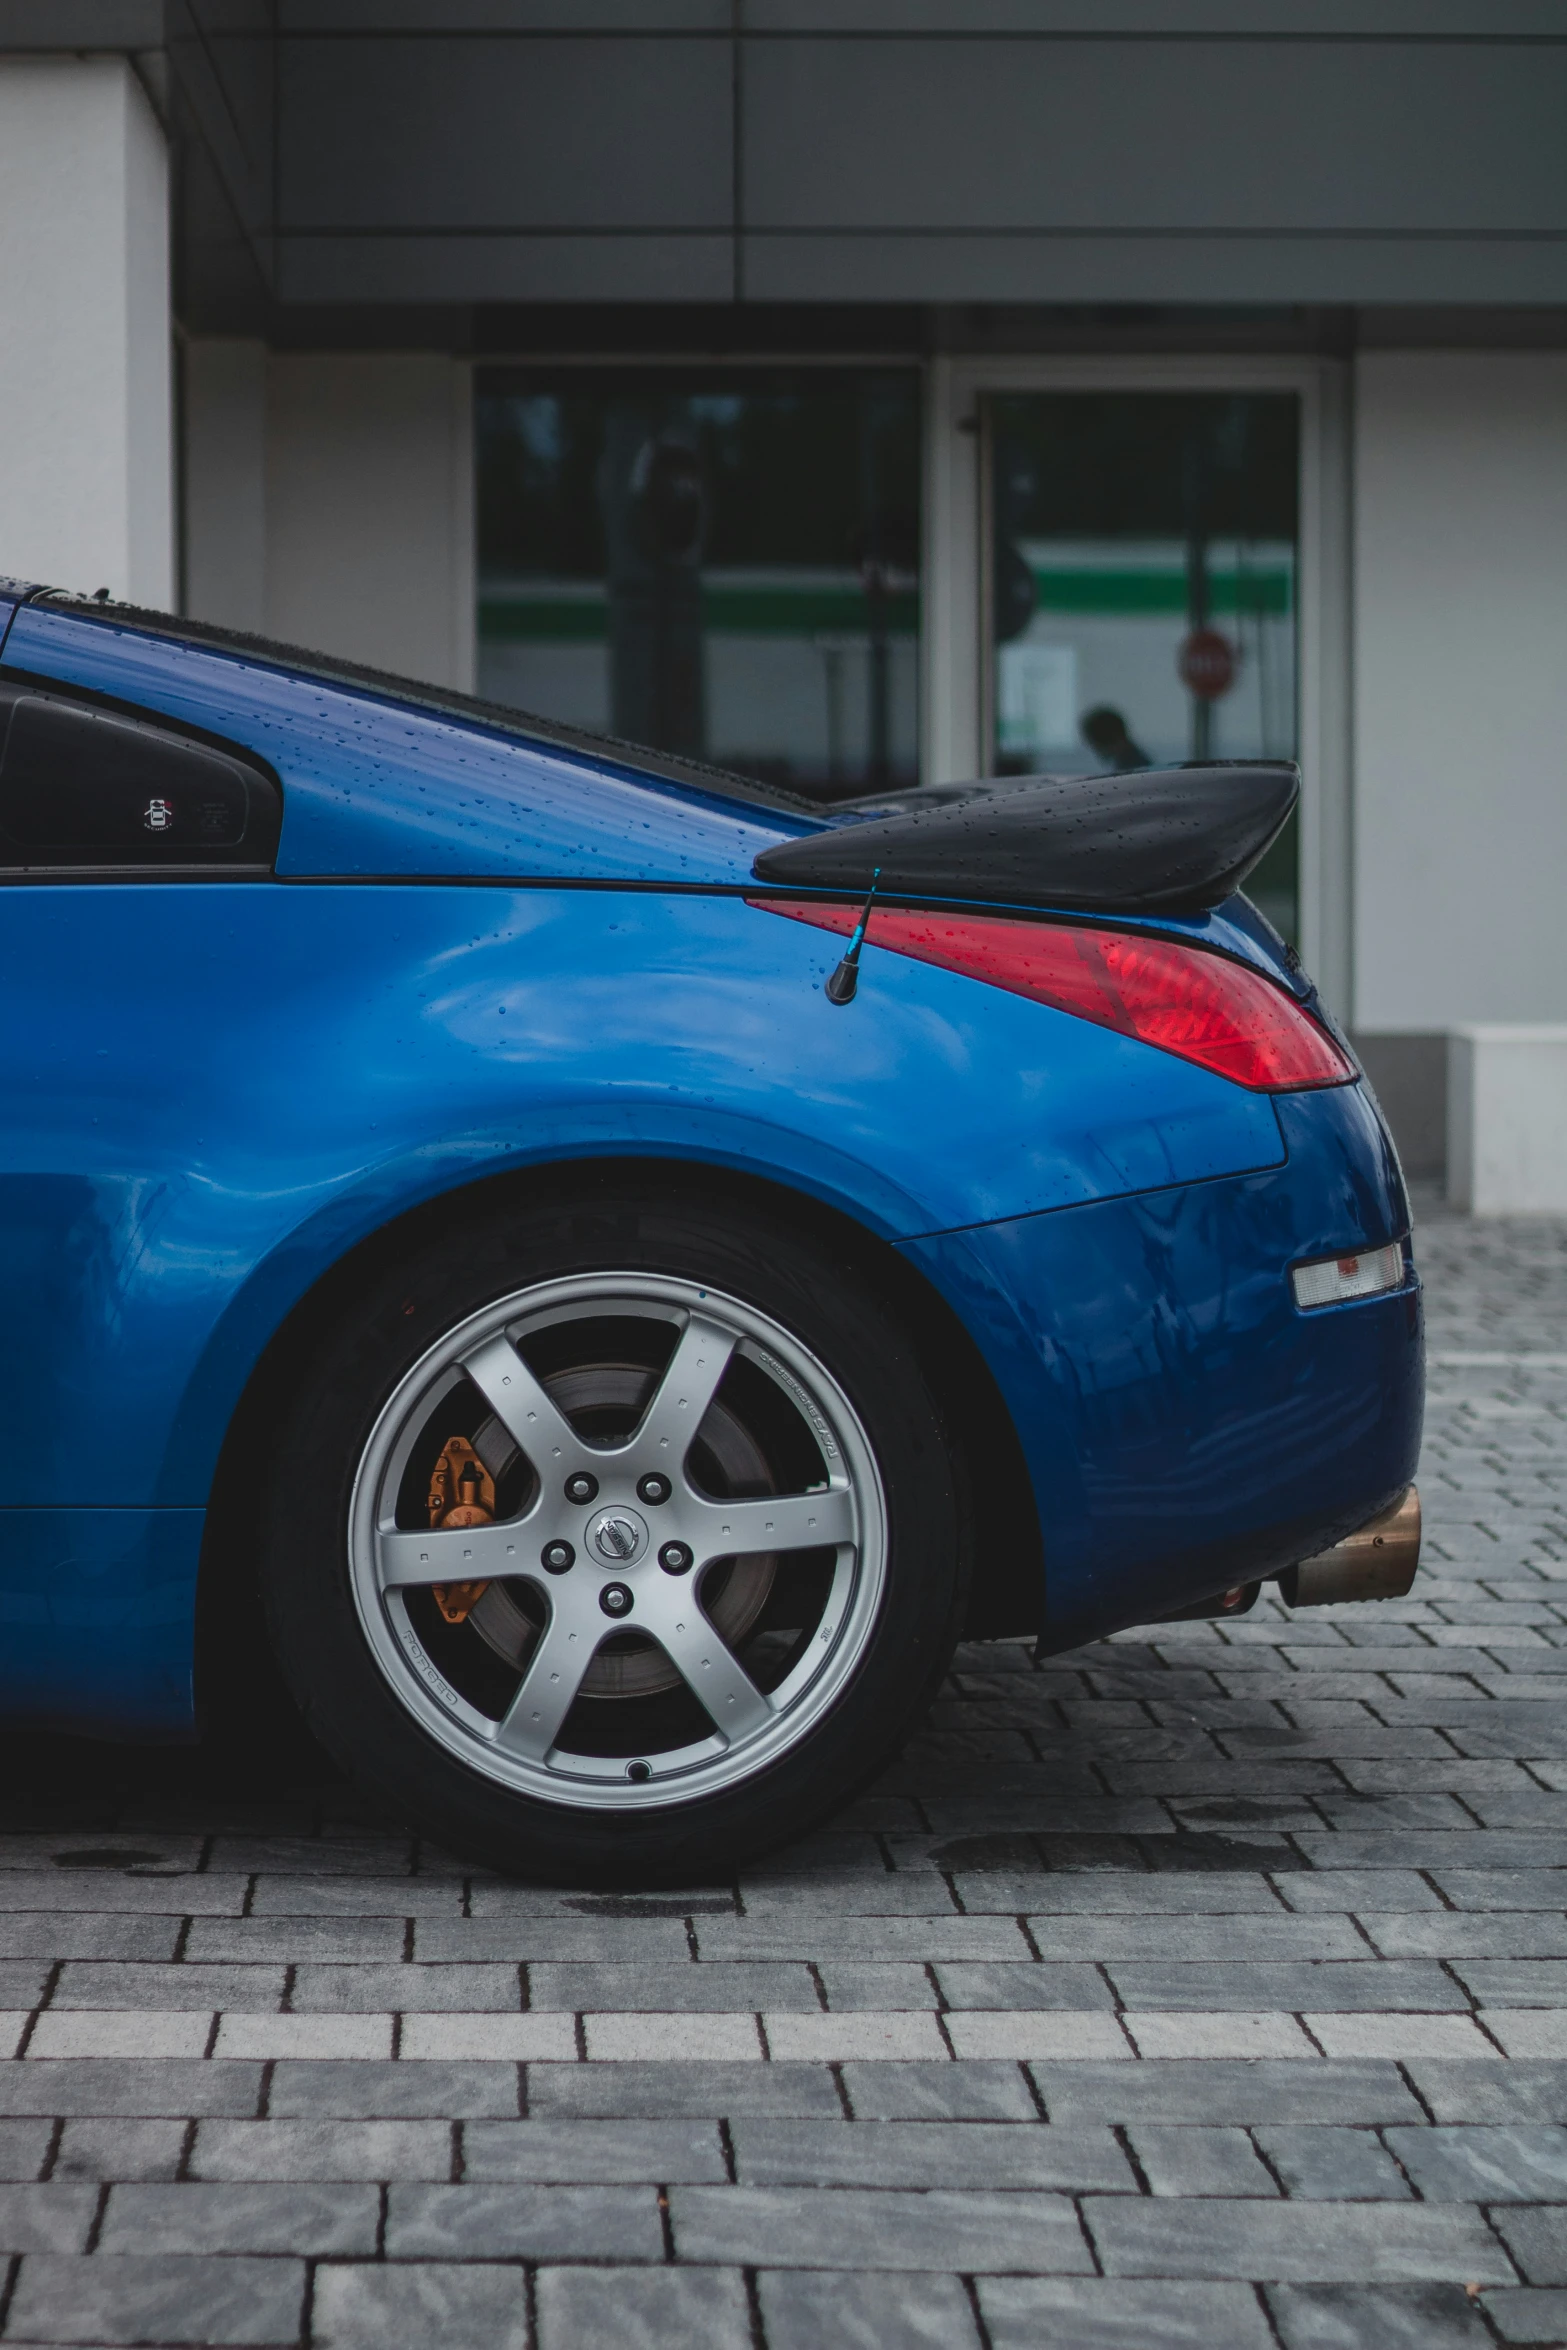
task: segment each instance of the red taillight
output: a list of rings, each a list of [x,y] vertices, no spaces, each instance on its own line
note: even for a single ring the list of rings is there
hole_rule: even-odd
[[[874,909],[866,943],[960,972],[1157,1046],[1255,1090],[1283,1091],[1348,1083],[1357,1073],[1331,1037],[1285,990],[1242,963],[1171,939],[1071,924],[984,915],[934,915],[897,909]],[[845,935],[857,926],[858,908],[820,902],[757,898],[750,904]]]

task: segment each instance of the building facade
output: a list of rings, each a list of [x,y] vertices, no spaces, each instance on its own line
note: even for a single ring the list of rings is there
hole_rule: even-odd
[[[1559,944],[1567,818],[1567,0],[675,0],[0,0],[0,570],[184,611],[775,776],[820,799],[990,772],[1075,771],[1191,757],[1299,756],[1301,818],[1253,885],[1355,1030],[1414,1172],[1441,1173],[1481,1205],[1566,1205],[1567,963]]]

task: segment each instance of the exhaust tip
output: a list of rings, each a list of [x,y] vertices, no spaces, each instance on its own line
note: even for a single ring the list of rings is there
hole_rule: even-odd
[[[1291,1608],[1402,1597],[1410,1591],[1418,1568],[1421,1538],[1421,1510],[1417,1488],[1412,1483],[1398,1501],[1341,1542],[1285,1571],[1278,1579],[1281,1596]]]

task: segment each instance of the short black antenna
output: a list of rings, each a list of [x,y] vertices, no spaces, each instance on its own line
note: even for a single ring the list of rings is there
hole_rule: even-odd
[[[857,990],[859,959],[882,868],[877,867],[856,927],[843,957],[824,983],[824,991],[829,1001],[841,1007],[853,1000]]]

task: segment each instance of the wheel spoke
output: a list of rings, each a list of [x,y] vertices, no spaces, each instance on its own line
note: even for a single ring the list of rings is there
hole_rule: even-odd
[[[847,1487],[833,1487],[824,1492],[723,1502],[687,1501],[682,1510],[682,1523],[692,1528],[699,1559],[728,1555],[804,1549],[853,1541],[856,1537],[854,1501]]]
[[[736,1345],[735,1335],[695,1313],[687,1321],[633,1441],[639,1459],[668,1461],[672,1475],[684,1458],[730,1362]]]
[[[584,1446],[514,1346],[502,1334],[488,1340],[462,1358],[462,1366],[544,1481],[547,1472],[565,1472],[577,1467],[590,1457],[591,1448]]]
[[[580,1595],[569,1587],[550,1591],[550,1617],[529,1659],[520,1684],[496,1732],[496,1744],[511,1755],[541,1762],[554,1743],[599,1645],[610,1626],[595,1606],[589,1610],[585,1584]]]
[[[426,1531],[383,1530],[377,1540],[377,1563],[382,1590],[492,1579],[520,1573],[524,1553],[515,1526],[477,1526],[457,1529]]]
[[[652,1604],[638,1616],[638,1624],[658,1641],[724,1737],[731,1744],[765,1727],[773,1718],[773,1709],[705,1616],[689,1583],[648,1594]]]

